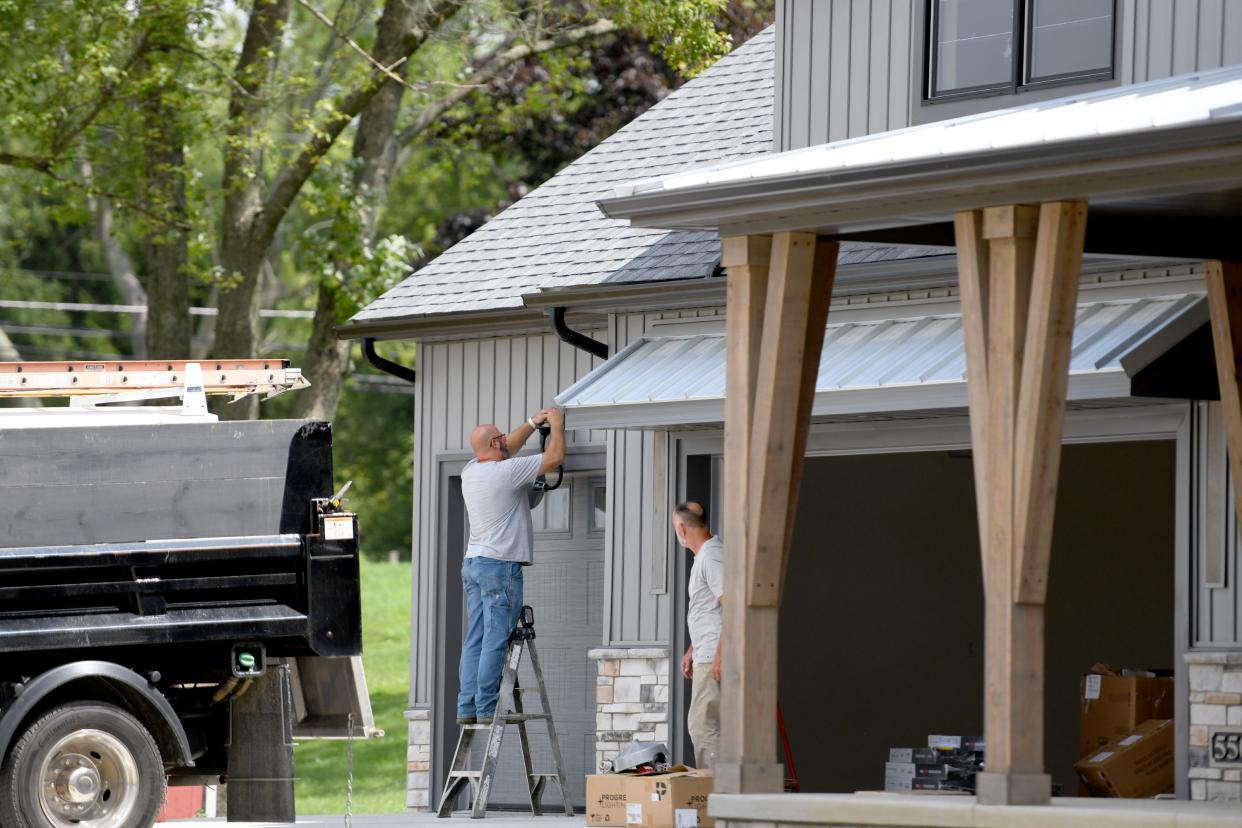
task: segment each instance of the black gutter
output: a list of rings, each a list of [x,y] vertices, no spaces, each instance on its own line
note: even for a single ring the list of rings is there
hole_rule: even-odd
[[[413,384],[416,382],[416,371],[392,361],[379,356],[375,350],[375,337],[363,338],[362,348],[364,356],[371,365],[381,371]]]
[[[609,355],[609,348],[607,344],[598,341],[569,328],[565,321],[566,307],[558,306],[553,309],[553,326],[560,339],[574,347],[585,351],[601,359],[607,359]]]

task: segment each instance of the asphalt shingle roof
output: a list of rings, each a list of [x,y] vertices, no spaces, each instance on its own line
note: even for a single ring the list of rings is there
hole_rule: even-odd
[[[542,287],[696,278],[708,275],[718,262],[720,250],[716,233],[638,229],[605,217],[594,202],[612,193],[619,183],[673,173],[697,166],[762,154],[772,151],[774,32],[771,26],[643,114],[356,314],[350,324],[382,322],[401,318],[522,307],[521,296]]]

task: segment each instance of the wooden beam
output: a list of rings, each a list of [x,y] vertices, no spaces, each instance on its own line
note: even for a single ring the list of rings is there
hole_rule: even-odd
[[[1021,416],[1017,420],[1014,465],[1015,599],[1018,603],[1043,604],[1046,596],[1067,387],[1087,209],[1081,201],[1042,204],[1033,267],[1033,282],[1020,391]]]
[[[725,793],[778,792],[783,784],[783,769],[775,761],[775,647],[778,619],[776,608],[749,608],[747,602],[748,476],[744,473],[748,466],[757,377],[772,246],[771,236],[730,237],[722,240],[722,263],[727,272],[725,472],[731,482],[725,488],[725,582],[721,703],[721,748],[714,776],[714,790]],[[755,710],[768,711],[766,715],[754,715]]]
[[[1242,373],[1242,261],[1207,261],[1206,266],[1206,282],[1208,291],[1209,309],[1220,392],[1220,407],[1224,422],[1230,475],[1234,489],[1236,514],[1242,517],[1242,393],[1239,389],[1239,378]]]
[[[807,326],[804,353],[816,358],[804,360],[801,384],[806,393],[807,400],[800,410],[793,461],[790,468],[791,506],[788,511],[784,548],[778,584],[782,592],[787,572],[805,457],[806,446],[819,370],[827,319],[839,253],[840,243],[820,240],[816,244],[812,281],[820,286],[813,295],[812,302],[823,304],[810,308],[810,317],[824,319],[823,324]]]
[[[965,347],[985,595],[985,735],[988,749],[987,771],[978,777],[979,802],[986,804],[1032,804],[1049,800],[1050,780],[1043,770],[1044,607],[1067,379],[1086,214],[1082,203],[1053,203],[1040,206],[1010,205],[955,216]]]
[[[778,607],[793,515],[796,508],[806,436],[814,394],[836,260],[837,245],[825,244],[817,261],[817,244],[813,233],[778,233],[774,237],[758,369],[749,459],[748,604],[753,607]]]
[[[977,447],[987,445],[989,412],[987,344],[990,272],[988,246],[983,234],[983,215],[981,211],[957,213],[954,219],[965,354],[967,367],[967,386],[972,444]],[[986,453],[975,449],[972,453],[979,537],[984,538],[988,531],[987,505],[989,498],[978,493],[990,491]],[[986,586],[987,570],[984,566],[983,573]]]

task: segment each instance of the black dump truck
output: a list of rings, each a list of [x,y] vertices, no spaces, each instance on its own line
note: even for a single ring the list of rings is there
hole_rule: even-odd
[[[334,488],[331,427],[319,421],[219,421],[206,411],[202,389],[235,394],[281,390],[304,382],[278,360],[260,383],[248,363],[202,366],[213,384],[203,385],[199,369],[184,363],[0,363],[0,398],[25,376],[24,389],[55,393],[70,380],[94,393],[125,376],[124,391],[108,401],[157,396],[161,386],[184,396],[183,406],[116,407],[76,392],[71,407],[0,408],[0,827],[12,828],[136,828],[153,823],[168,785],[227,783],[229,820],[293,820],[292,750],[295,737],[341,737],[374,734],[362,669],[357,521]]]

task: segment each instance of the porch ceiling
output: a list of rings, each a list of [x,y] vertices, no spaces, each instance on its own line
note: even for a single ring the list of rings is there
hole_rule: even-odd
[[[821,356],[812,416],[817,418],[966,407],[966,392],[961,317],[955,313],[828,325]],[[664,428],[721,424],[724,418],[726,352],[724,330],[687,336],[642,337],[555,398],[569,412],[573,428]],[[1134,393],[1131,379],[1207,322],[1206,303],[1200,294],[1183,294],[1150,298],[1099,301],[1079,304],[1071,362],[1069,400],[1074,401],[1127,398]]]
[[[954,212],[1002,204],[1087,199],[1091,205],[1086,252],[1202,258],[1242,258],[1242,234],[1231,232],[1242,207],[1242,67],[1232,67],[908,128],[624,185],[598,204],[609,217],[628,219],[634,226],[717,230],[722,236],[808,229],[835,238],[917,244],[953,244],[951,221]]]

